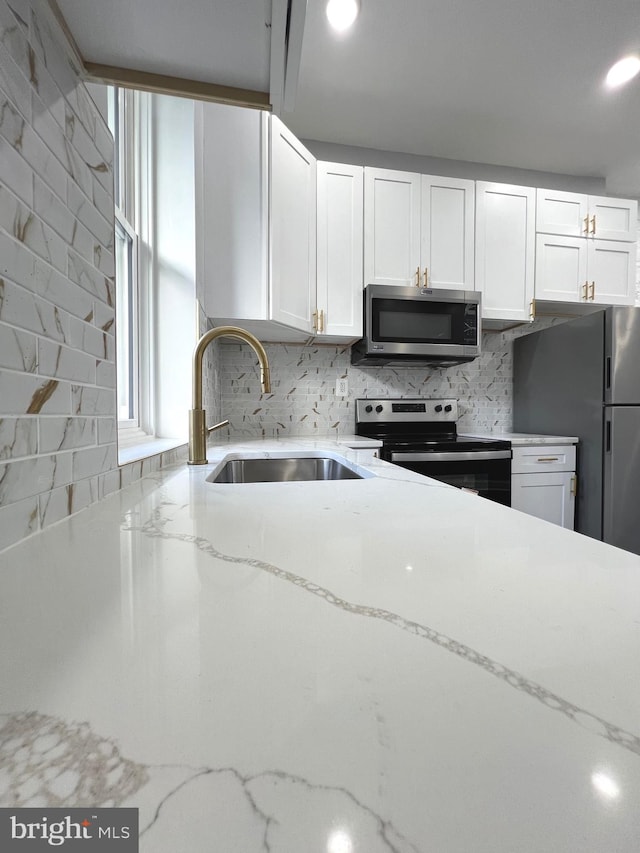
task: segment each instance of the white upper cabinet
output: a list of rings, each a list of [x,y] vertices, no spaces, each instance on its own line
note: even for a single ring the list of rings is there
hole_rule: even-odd
[[[503,321],[528,321],[531,317],[534,288],[535,212],[535,188],[484,182],[476,182],[476,289],[482,291],[482,318]]]
[[[594,196],[544,189],[537,189],[536,232],[605,240],[626,241],[633,242],[637,241],[637,202],[633,200]]]
[[[316,278],[316,162],[314,157],[275,115],[271,120],[270,216],[269,220],[271,236],[271,319],[304,331],[312,333],[312,314],[315,304]]]
[[[424,175],[422,179],[421,196],[421,244],[422,284],[435,288],[475,290],[474,261],[474,251],[475,181],[440,178]]]
[[[365,167],[365,182],[364,283],[474,290],[474,182]]]
[[[315,333],[318,338],[328,340],[334,337],[356,339],[362,337],[363,309],[363,167],[318,161],[317,166],[317,285],[314,317]]]
[[[280,121],[261,111],[203,102],[196,104],[195,156],[196,182],[196,256],[198,293],[207,316],[217,324],[234,323],[242,325],[263,340],[301,342],[309,340],[315,295],[316,185],[315,160]]]
[[[406,286],[418,283],[420,275],[420,227],[421,205],[421,178],[418,174],[365,167],[364,172],[364,284],[377,284]]]
[[[637,203],[633,200],[623,200],[557,191],[537,189],[537,220],[535,297],[539,300],[588,303],[608,305],[633,305],[635,300],[635,270],[637,227]]]

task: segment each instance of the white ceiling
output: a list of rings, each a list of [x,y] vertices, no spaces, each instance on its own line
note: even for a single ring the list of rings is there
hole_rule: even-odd
[[[325,0],[308,0],[297,95],[293,112],[283,114],[283,119],[299,137],[379,149],[607,179],[608,192],[640,196],[640,78],[615,93],[604,90],[603,79],[609,66],[621,56],[640,49],[640,0],[361,0],[361,15],[349,35],[336,38],[324,19]],[[57,0],[85,60],[247,88],[268,91],[271,0],[111,0]]]

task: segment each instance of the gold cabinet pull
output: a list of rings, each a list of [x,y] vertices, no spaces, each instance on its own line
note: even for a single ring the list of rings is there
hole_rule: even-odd
[[[596,232],[596,215],[594,214],[591,218],[592,226],[591,231],[590,233],[595,236]]]
[[[536,315],[536,311],[535,300],[531,300],[530,304],[530,308],[529,312],[530,320],[535,320]]]
[[[420,283],[421,275],[420,267],[418,266],[416,270],[415,276],[416,278],[415,285],[416,287],[420,287]]]
[[[429,286],[428,281],[428,269],[429,268],[425,267],[423,276],[424,282],[424,287],[426,288]]]
[[[318,311],[317,309],[313,311],[312,316],[312,326],[314,331],[318,331]]]
[[[591,285],[590,286],[591,290],[591,294],[590,297],[591,301],[594,301],[595,297],[595,281],[592,281]]]
[[[570,485],[570,493],[573,497],[577,495],[577,475],[573,475],[571,478]]]
[[[589,299],[588,298],[588,292],[589,284],[587,280],[582,286],[582,298],[585,300]]]
[[[537,461],[540,462],[552,462],[559,461],[559,457],[538,457]]]
[[[323,308],[320,312],[319,317],[319,327],[318,329],[319,333],[323,333],[325,329],[325,323],[324,310]]]
[[[584,217],[584,229],[583,229],[585,234],[589,234],[589,217],[588,215]]]

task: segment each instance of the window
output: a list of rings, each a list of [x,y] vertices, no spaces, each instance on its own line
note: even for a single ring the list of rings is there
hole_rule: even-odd
[[[117,395],[119,459],[130,459],[133,445],[139,457],[156,453],[159,440],[174,446],[186,441],[190,395],[191,356],[196,338],[195,258],[194,107],[187,99],[109,87],[108,120],[115,142],[114,173],[116,322]]]
[[[117,395],[119,437],[126,431],[131,435],[140,430],[140,366],[139,362],[140,344],[140,302],[138,252],[139,209],[137,188],[139,184],[140,160],[137,144],[139,135],[136,131],[138,109],[134,92],[110,87],[108,103],[109,125],[114,137],[115,266],[116,304]]]

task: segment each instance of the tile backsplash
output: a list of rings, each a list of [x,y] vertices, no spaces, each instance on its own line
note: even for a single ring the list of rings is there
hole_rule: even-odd
[[[346,435],[354,432],[355,399],[360,397],[401,396],[453,397],[459,400],[459,430],[510,431],[512,423],[512,342],[516,336],[538,330],[560,319],[539,319],[533,325],[500,332],[484,332],[482,355],[472,362],[448,369],[420,368],[360,368],[350,365],[350,349],[337,346],[265,344],[271,367],[272,394],[260,395],[258,367],[253,350],[241,344],[220,344],[219,379],[221,399],[221,415],[230,421],[229,437],[266,437],[304,435]],[[337,377],[347,377],[349,393],[346,397],[335,396],[335,388]]]

